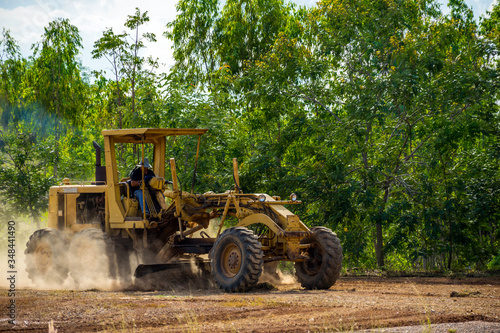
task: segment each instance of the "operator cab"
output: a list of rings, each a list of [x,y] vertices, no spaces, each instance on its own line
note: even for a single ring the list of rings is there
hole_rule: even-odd
[[[110,215],[110,224],[117,227],[121,224],[136,221],[145,221],[157,217],[169,207],[168,206],[162,193],[166,187],[165,172],[167,145],[167,139],[183,136],[198,136],[196,152],[195,173],[198,158],[201,135],[207,132],[207,129],[159,129],[143,128],[136,129],[104,130],[102,133],[104,137],[104,146],[106,154],[106,167],[100,166],[100,156],[95,156],[99,161],[96,165],[96,182],[104,181],[115,190],[107,193],[115,193],[114,198],[110,197],[108,201]],[[141,205],[131,192],[130,186],[126,185],[130,177],[120,178],[119,175],[116,155],[121,144],[137,144],[140,148],[137,164],[144,163],[147,155],[152,157],[151,168],[155,176],[146,183],[143,178],[141,188],[145,203],[150,211],[148,215],[140,209]],[[105,176],[102,175],[103,167],[105,171]]]

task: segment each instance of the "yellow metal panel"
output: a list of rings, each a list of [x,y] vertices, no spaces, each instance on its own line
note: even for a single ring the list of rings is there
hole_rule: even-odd
[[[144,221],[140,220],[142,221],[127,221],[120,223],[110,223],[110,228],[112,229],[116,228],[123,229],[135,229],[133,228],[139,229],[143,229],[145,228],[145,224]]]
[[[48,227],[50,228],[57,229],[58,219],[58,195],[57,188],[53,187],[49,189],[49,199],[48,220]]]
[[[116,163],[116,159],[114,145],[114,138],[109,136],[105,136],[104,139],[107,184],[106,207],[106,224],[109,222],[124,222],[125,211],[121,201],[117,168]],[[106,225],[106,231],[108,228]]]
[[[65,185],[54,187],[57,191],[57,192],[66,194],[83,193],[104,193],[106,190],[107,186],[105,185],[86,185],[73,184],[71,185]]]
[[[99,224],[73,224],[72,226],[71,224],[70,230],[75,233],[85,229],[94,228],[99,229]]]
[[[255,214],[248,216],[242,220],[241,221],[237,226],[243,226],[245,227],[253,224],[260,223],[265,225],[280,237],[284,237],[284,233],[283,229],[279,226],[270,218],[267,215],[258,213],[260,214]]]
[[[81,194],[75,193],[77,194],[66,194],[64,195],[65,201],[65,222],[66,228],[70,228],[72,224],[77,224],[76,211],[76,200],[79,196]]]
[[[119,143],[155,143],[160,138],[167,136],[199,135],[206,133],[209,129],[183,129],[173,128],[175,129],[167,128],[158,129],[156,128],[141,128],[137,129],[126,129],[106,130],[102,131],[103,137],[113,137],[114,142]],[[144,140],[141,139],[144,134]]]
[[[278,215],[279,221],[280,226],[284,229],[288,228],[287,227],[287,216],[291,215],[295,215],[292,212],[283,206],[278,204],[272,204],[272,202],[275,202],[276,200],[267,194],[264,194],[266,198],[266,202],[271,203],[269,207]]]
[[[309,231],[309,229],[300,221],[299,216],[295,215],[288,215],[287,218],[287,229],[286,227],[285,231]]]
[[[155,145],[154,150],[154,162],[153,170],[158,177],[165,178],[165,151],[166,145],[165,138],[163,138]]]
[[[70,228],[72,224],[77,224],[76,217],[76,198],[78,198],[81,193],[105,193],[107,186],[105,185],[83,185],[74,184],[70,185],[53,186],[49,190],[49,199],[48,222],[48,228],[60,229],[65,227]],[[62,217],[63,221],[59,221]]]
[[[239,176],[238,169],[238,165],[237,158],[233,158],[233,175],[237,188],[238,192],[240,188]]]
[[[137,200],[136,199],[124,197],[122,200],[122,203],[126,211],[126,216],[130,217],[134,217],[138,215],[139,211],[139,204]]]

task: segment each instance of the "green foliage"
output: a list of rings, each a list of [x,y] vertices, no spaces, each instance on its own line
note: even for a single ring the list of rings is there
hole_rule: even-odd
[[[206,1],[202,0],[199,1],[179,0],[176,6],[177,11],[179,14],[174,21],[167,24],[168,31],[163,35],[174,42],[174,50],[173,55],[176,62],[173,72],[178,72],[187,84],[194,84],[205,81],[206,75],[211,73],[216,70],[217,63],[211,45],[214,39],[214,23],[217,21],[219,1],[215,0]]]
[[[17,106],[21,94],[21,90],[23,73],[26,69],[26,63],[21,57],[19,46],[18,46],[8,30],[3,29],[2,34],[2,40],[0,40],[0,73],[1,77],[0,88],[0,106],[1,112],[0,123],[5,128],[13,117],[14,118],[19,117]]]
[[[113,94],[109,99],[109,103],[108,107],[111,114],[116,113],[118,118],[114,124],[119,128],[136,127],[137,121],[142,119],[141,114],[142,110],[141,105],[137,106],[137,90],[139,85],[144,84],[151,88],[151,81],[155,80],[151,70],[158,67],[157,60],[140,56],[140,52],[145,46],[144,41],[156,42],[156,36],[152,33],[143,33],[139,36],[139,31],[140,27],[149,21],[148,12],[141,13],[139,8],[138,7],[133,15],[129,15],[124,25],[131,32],[124,32],[120,34],[115,34],[111,28],[103,32],[103,36],[94,43],[94,48],[92,52],[93,58],[106,58],[111,66],[111,71],[114,78],[114,83],[109,82],[109,93]],[[130,91],[130,99],[125,95]],[[101,76],[99,80],[105,80]],[[147,64],[151,69],[146,68]]]
[[[4,203],[12,213],[11,218],[20,214],[25,214],[30,216],[34,222],[39,223],[41,214],[46,210],[48,197],[47,192],[49,187],[53,184],[53,180],[45,166],[54,157],[51,153],[51,148],[47,141],[39,138],[33,133],[28,134],[19,128],[17,133],[0,133],[0,151],[4,157],[3,163],[0,167],[0,195],[5,199]]]
[[[33,87],[34,99],[39,103],[49,112],[63,119],[67,119],[76,125],[81,123],[81,117],[84,113],[85,108],[84,93],[84,87],[80,73],[80,66],[77,60],[78,55],[82,46],[78,28],[70,24],[68,19],[59,19],[49,23],[47,27],[40,43],[33,45],[34,55],[34,63],[28,74],[29,83]]]
[[[500,252],[498,255],[494,257],[491,261],[488,262],[487,268],[490,270],[500,270]]]
[[[209,128],[202,140],[194,192],[225,191],[233,186],[232,158],[239,158],[241,186],[245,192],[265,192],[285,198],[294,191],[305,204],[290,207],[308,226],[325,225],[337,232],[343,245],[347,269],[431,270],[480,269],[496,267],[500,242],[500,136],[498,100],[499,5],[477,27],[471,10],[460,0],[449,1],[450,13],[444,16],[435,1],[427,0],[346,0],[323,0],[311,7],[299,7],[283,1],[241,0],[220,1],[180,0],[177,5],[177,18],[166,26],[165,36],[173,42],[175,64],[168,73],[156,73],[158,61],[143,56],[145,41],[156,42],[156,35],[140,32],[150,17],[138,9],[124,21],[126,30],[118,35],[110,28],[95,42],[92,56],[109,60],[112,77],[95,72],[93,83],[83,77],[77,57],[82,44],[76,28],[63,18],[50,23],[29,62],[21,57],[15,41],[6,30],[0,42],[0,112],[4,128],[2,152],[5,162],[1,175],[34,187],[32,218],[42,213],[43,193],[50,182],[64,178],[92,179],[94,156],[91,140],[101,142],[101,129],[137,127]],[[197,138],[175,138],[168,142],[166,156],[176,158],[182,189],[191,190]],[[140,148],[132,145],[117,146],[120,173],[124,178],[140,158]],[[6,209],[21,212],[25,203],[18,201],[14,186],[0,188]],[[23,172],[16,172],[14,160]],[[150,147],[145,152],[152,159]]]
[[[496,99],[498,73],[489,60],[495,53],[478,34],[471,10],[461,1],[450,2],[451,14],[443,17],[435,3],[428,1],[320,1],[310,10],[283,5],[279,2],[228,1],[219,11],[215,5],[201,6],[196,1],[182,1],[177,19],[169,25],[167,36],[174,41],[177,61],[174,74],[197,73],[179,82],[194,83],[193,92],[206,89],[229,93],[225,111],[240,116],[234,124],[237,133],[248,133],[244,140],[234,137],[232,143],[241,162],[241,180],[249,191],[264,191],[285,196],[293,190],[309,203],[298,211],[304,220],[338,229],[346,251],[346,258],[367,264],[375,249],[378,266],[384,266],[384,259],[388,254],[390,266],[405,269],[410,265],[442,265],[450,270],[453,261],[458,269],[471,260],[479,263],[480,252],[491,253],[486,243],[479,251],[465,251],[479,231],[472,221],[477,216],[469,213],[470,191],[467,180],[483,179],[483,172],[467,172],[472,159],[470,152],[484,149],[484,132],[489,125],[483,119],[498,119]],[[214,80],[211,73],[227,71],[226,81]],[[182,31],[182,22],[195,21],[197,25]],[[273,13],[276,25],[268,23],[268,13]],[[498,237],[486,231],[495,244]],[[216,102],[212,95],[206,94],[206,100]],[[402,259],[407,264],[394,264]]]

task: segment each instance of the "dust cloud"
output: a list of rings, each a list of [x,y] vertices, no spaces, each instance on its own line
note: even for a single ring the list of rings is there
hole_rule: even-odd
[[[78,247],[74,246],[76,236],[64,235],[60,242],[55,238],[50,241],[50,250],[55,258],[64,264],[45,272],[44,276],[37,276],[34,269],[28,269],[35,266],[33,254],[25,254],[28,242],[37,229],[34,224],[27,222],[16,222],[15,265],[16,279],[15,284],[17,289],[62,290],[99,290],[108,291],[131,290],[140,290],[144,291],[157,290],[178,291],[200,289],[218,289],[210,271],[210,263],[207,255],[182,261],[173,261],[173,268],[163,271],[153,273],[141,278],[134,278],[133,274],[138,265],[144,263],[136,251],[127,251],[124,247],[114,246],[101,235],[101,239],[78,239]],[[290,268],[282,270],[276,263],[271,270],[265,267],[258,283],[281,284],[291,284],[296,283],[295,277],[290,272]],[[4,244],[0,244],[0,268],[5,274],[4,278],[0,279],[0,288],[9,288],[10,284],[7,273],[13,270],[8,267],[8,253],[7,240]],[[216,237],[218,228],[207,228],[202,236],[199,231],[197,237]],[[41,226],[42,230],[47,226]]]
[[[2,222],[2,233],[0,236],[1,241],[0,248],[0,270],[4,277],[0,279],[0,288],[8,288],[11,284],[7,279],[11,274],[7,272],[14,271],[16,276],[15,282],[16,288],[32,288],[34,287],[27,275],[26,272],[25,258],[24,251],[26,247],[26,243],[32,233],[37,229],[35,224],[16,218],[14,223],[15,233],[15,243],[14,268],[9,266],[9,260],[12,260],[8,252],[9,247],[8,246],[10,243],[7,238],[8,234],[7,222]]]
[[[15,269],[16,275],[15,285],[16,289],[58,290],[98,290],[109,291],[132,290],[167,290],[172,291],[194,289],[208,289],[216,287],[212,281],[207,256],[204,261],[189,260],[179,267],[156,273],[150,274],[145,278],[135,279],[133,275],[137,266],[144,263],[136,251],[126,251],[124,247],[114,246],[109,242],[102,239],[79,239],[75,241],[76,236],[64,235],[65,242],[49,240],[51,253],[56,260],[65,263],[45,272],[43,276],[35,275],[34,271],[27,268],[36,266],[33,254],[25,254],[27,243],[38,228],[26,222],[22,226],[22,233],[16,233]],[[10,283],[7,279],[7,272],[12,271],[8,266],[8,257],[7,244],[3,244],[0,256],[0,269],[5,273],[5,278],[0,279],[0,288],[9,288]]]
[[[47,228],[43,223],[38,230],[35,224],[16,218],[15,229],[15,267],[9,267],[12,262],[8,252],[7,227],[0,228],[5,235],[0,235],[0,270],[5,275],[0,280],[0,288],[10,289],[11,283],[7,278],[15,274],[15,289],[59,290],[86,290],[90,289],[107,290],[122,290],[129,287],[133,282],[133,273],[139,262],[134,254],[127,254],[121,257],[114,253],[109,259],[101,254],[106,253],[105,249],[95,247],[95,243],[80,244],[82,249],[89,252],[84,258],[70,254],[70,236],[64,234],[62,239],[58,238],[47,238],[48,246],[43,251],[49,252],[62,264],[46,271],[42,276],[36,274],[33,268],[36,264],[32,253],[25,254],[31,237],[36,238],[35,232]],[[98,254],[99,249],[104,251]],[[35,246],[31,246],[32,252]]]
[[[266,271],[266,267],[259,279],[259,283],[265,283],[273,285],[287,285],[296,284],[297,280],[295,276],[290,272],[286,271],[279,267],[277,267],[275,272]]]

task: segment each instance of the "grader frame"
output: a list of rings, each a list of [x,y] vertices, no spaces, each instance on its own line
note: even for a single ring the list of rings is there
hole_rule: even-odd
[[[193,193],[202,135],[206,133],[206,129],[145,129],[104,130],[103,134],[106,166],[100,166],[100,148],[96,143],[96,180],[88,183],[73,183],[66,178],[61,185],[52,187],[49,192],[48,228],[34,233],[27,245],[27,270],[33,280],[45,277],[50,273],[64,280],[69,271],[75,280],[86,274],[84,265],[71,264],[66,258],[77,255],[88,256],[89,249],[95,249],[94,256],[106,257],[103,262],[109,262],[110,271],[118,269],[120,260],[109,260],[113,256],[121,257],[119,249],[140,253],[142,260],[135,273],[137,279],[157,270],[166,268],[173,262],[178,263],[187,257],[209,255],[209,262],[214,279],[221,288],[227,291],[241,291],[250,289],[257,283],[265,262],[294,261],[298,278],[304,287],[310,289],[325,289],[334,284],[340,273],[342,257],[342,249],[336,235],[327,228],[321,227],[310,229],[294,214],[283,205],[301,204],[293,193],[287,201],[265,194],[243,193],[240,186],[237,160],[233,159],[234,188],[223,193],[207,192],[203,194]],[[117,168],[115,146],[125,143],[139,144],[141,148],[141,162],[145,161],[145,145],[153,145],[153,170],[156,176],[148,181],[143,177],[141,188],[144,200],[143,205],[151,208],[149,214],[139,209],[139,203],[131,194],[125,178],[120,179]],[[181,191],[178,181],[176,163],[173,157],[166,163],[166,150],[167,138],[186,135],[198,137],[191,192]],[[52,249],[53,255],[41,254],[37,246],[47,246],[49,236],[67,255],[55,255],[56,249]],[[238,219],[237,225],[225,230],[228,215]],[[216,223],[217,234],[212,238],[203,230]],[[95,245],[82,249],[82,240],[85,236]],[[171,182],[165,180],[167,165],[171,167]],[[169,206],[164,198],[172,199]]]

